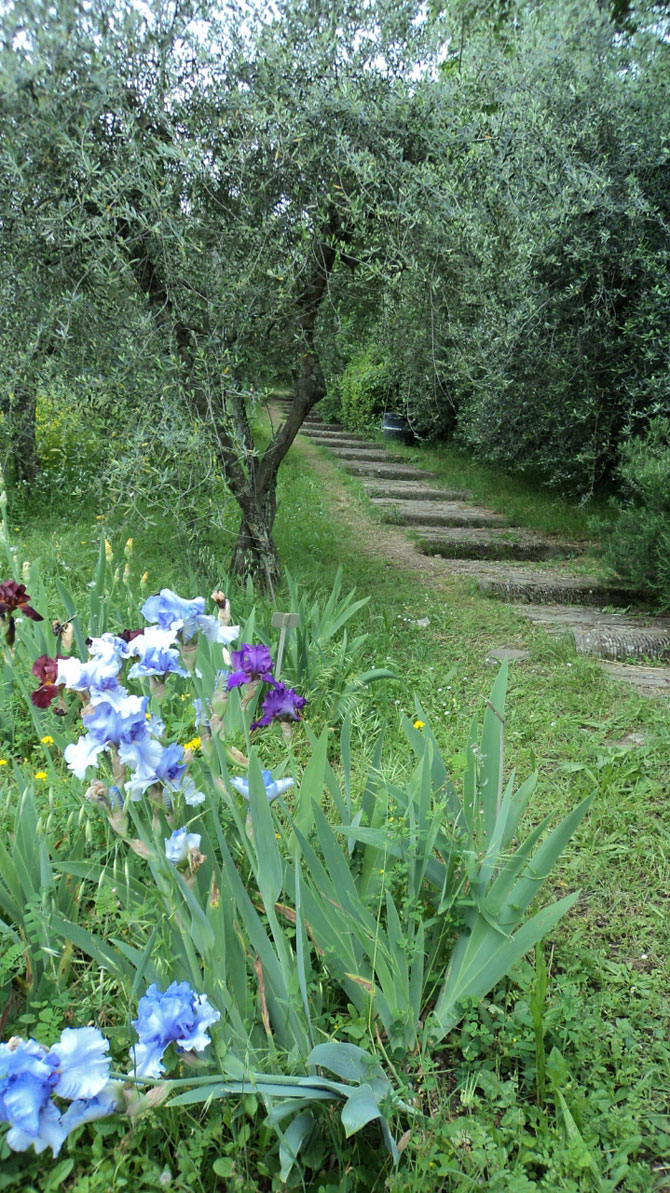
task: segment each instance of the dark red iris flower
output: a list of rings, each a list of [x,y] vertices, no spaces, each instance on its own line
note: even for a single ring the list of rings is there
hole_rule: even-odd
[[[54,659],[46,655],[42,655],[36,659],[32,667],[32,673],[40,682],[39,687],[31,693],[31,700],[36,707],[45,709],[49,707],[52,701],[57,698],[64,685],[57,683],[58,661],[66,656],[57,655]]]
[[[128,644],[144,632],[142,629],[133,630],[129,629],[125,629],[116,635]]]
[[[0,583],[0,618],[8,617],[7,632],[7,639],[9,646],[13,645],[15,638],[14,614],[19,613],[35,621],[40,621],[44,618],[29,604],[30,598],[26,591],[25,585],[11,580]]]

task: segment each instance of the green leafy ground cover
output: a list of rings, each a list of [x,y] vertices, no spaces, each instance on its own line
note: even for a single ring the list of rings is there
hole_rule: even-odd
[[[419,1048],[398,1059],[387,1052],[389,1075],[425,1117],[397,1122],[402,1158],[397,1168],[382,1153],[375,1123],[347,1141],[336,1112],[288,1178],[287,1186],[315,1190],[512,1190],[662,1190],[668,1187],[668,976],[666,910],[668,883],[667,762],[670,728],[667,709],[610,682],[596,664],[520,620],[510,609],[481,598],[467,581],[445,580],[436,588],[382,564],[350,530],[346,512],[335,508],[327,485],[296,454],[282,480],[277,536],[283,559],[304,592],[328,593],[341,566],[344,590],[371,598],[352,623],[351,635],[369,634],[354,660],[330,652],[313,693],[308,720],[316,731],[333,723],[328,757],[339,772],[339,725],[329,693],[345,690],[354,673],[384,665],[400,676],[357,693],[350,701],[352,791],[362,789],[380,729],[386,727],[380,768],[388,780],[401,782],[408,768],[408,743],[400,731],[400,717],[414,718],[417,698],[453,776],[460,779],[466,767],[465,746],[473,714],[481,715],[496,672],[485,659],[493,646],[525,642],[532,657],[511,672],[506,721],[507,769],[516,768],[519,782],[538,767],[540,783],[524,821],[528,828],[549,812],[558,818],[594,792],[594,803],[549,879],[554,897],[579,889],[579,899],[537,955],[528,956],[434,1048]],[[254,1096],[162,1111],[130,1121],[111,1118],[81,1129],[54,1163],[4,1151],[0,1187],[97,1193],[111,1189],[278,1189],[282,1187],[277,1138],[264,1124]],[[56,616],[56,575],[83,599],[92,574],[101,524],[113,545],[122,586],[126,562],[128,601],[167,584],[192,594],[222,583],[209,548],[166,552],[165,545],[179,542],[180,529],[161,509],[144,529],[89,505],[62,513],[12,510],[10,528],[20,559],[41,556],[46,598]],[[20,997],[26,964],[20,949],[3,949],[4,1031],[51,1040],[65,1023],[86,1021],[119,1026],[114,979],[74,952],[67,987],[29,1004]],[[16,760],[33,781],[37,814],[54,838],[84,824],[87,852],[103,848],[102,826],[81,803],[80,785],[64,781],[62,766],[18,701],[4,721],[3,759]],[[368,1047],[370,1019],[345,1000],[331,1026],[336,1038]],[[116,933],[133,930],[103,891],[94,907],[97,931]],[[3,784],[2,839],[8,842],[16,810],[16,791],[10,779]],[[307,742],[299,730],[292,745],[297,761],[306,758]],[[231,586],[232,607],[240,609],[249,595]],[[129,560],[123,554],[128,536],[135,540]],[[288,593],[281,592],[276,603],[288,607]]]

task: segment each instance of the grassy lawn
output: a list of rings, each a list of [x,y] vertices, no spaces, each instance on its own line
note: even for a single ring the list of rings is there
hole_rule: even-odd
[[[460,782],[471,719],[481,716],[497,670],[487,657],[498,646],[524,646],[530,658],[511,667],[505,731],[507,769],[521,780],[537,768],[540,782],[523,822],[527,829],[549,813],[559,818],[591,792],[595,802],[549,879],[554,896],[579,889],[579,899],[543,947],[548,979],[544,999],[533,953],[481,1003],[468,1007],[461,1023],[438,1047],[387,1056],[397,1082],[422,1117],[395,1123],[404,1148],[397,1171],[381,1148],[375,1123],[347,1141],[335,1114],[305,1154],[302,1176],[294,1169],[286,1186],[280,1181],[276,1137],[265,1125],[255,1097],[141,1117],[130,1124],[111,1119],[84,1128],[55,1164],[4,1150],[0,1188],[97,1193],[115,1189],[240,1190],[268,1189],[434,1191],[646,1191],[670,1189],[668,938],[670,715],[667,708],[609,680],[596,662],[575,654],[571,641],[551,638],[502,604],[483,598],[468,578],[424,579],[387,564],[371,548],[375,523],[355,483],[347,484],[350,507],[341,501],[341,483],[312,471],[305,453],[294,448],[282,472],[276,533],[282,559],[293,578],[307,593],[328,593],[341,567],[344,590],[368,598],[350,633],[367,636],[354,661],[357,671],[383,665],[399,676],[362,690],[351,707],[352,790],[362,790],[378,734],[385,729],[381,765],[385,778],[402,782],[410,764],[399,716],[415,719],[418,700],[454,779]],[[234,531],[232,511],[209,528],[203,510],[201,542],[162,507],[140,526],[90,507],[17,516],[9,528],[22,559],[40,556],[47,595],[57,613],[56,576],[83,595],[94,568],[101,525],[112,542],[119,567],[123,567],[123,543],[133,537],[128,588],[144,594],[166,585],[189,595],[227,586],[237,617],[250,597],[226,579],[221,563]],[[408,448],[403,454],[527,526],[578,537],[588,534],[588,510],[575,510],[515,479],[497,477],[455,453]],[[64,1017],[97,1022],[104,1007],[114,1023],[114,985],[78,960],[73,969],[73,989],[40,1006],[23,1005],[17,981],[2,1036],[60,1030]],[[56,834],[79,817],[89,817],[92,848],[101,848],[100,831],[72,784],[37,790],[39,812]],[[31,723],[20,715],[2,750],[36,772],[45,755]],[[340,1007],[337,1037],[365,1047],[383,1045],[351,1004]],[[17,796],[9,780],[3,793],[2,832],[6,841]],[[316,732],[328,721],[328,703],[317,699],[306,717]],[[298,767],[308,759],[307,743],[301,730],[291,747]],[[5,1003],[19,966],[15,958],[4,967]],[[335,722],[329,756],[336,774],[341,770]],[[539,1053],[545,1058],[544,1095],[538,1087]],[[277,594],[276,607],[288,607],[285,591]],[[211,494],[218,512],[223,495]],[[259,600],[260,620],[270,612]]]

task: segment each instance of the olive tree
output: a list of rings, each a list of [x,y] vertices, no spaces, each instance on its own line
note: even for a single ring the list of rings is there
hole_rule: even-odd
[[[20,381],[12,389],[19,462],[29,439],[35,372],[44,353],[56,353],[64,362],[85,343],[89,352],[114,339],[122,319],[125,333],[150,321],[152,347],[172,385],[176,375],[185,413],[209,434],[242,518],[232,566],[272,589],[280,570],[272,535],[278,470],[306,415],[326,393],[321,358],[325,308],[346,304],[349,280],[359,290],[397,272],[408,231],[419,223],[428,200],[422,174],[439,156],[444,120],[429,96],[429,65],[411,5],[283,0],[269,10],[178,0],[157,0],[151,7],[113,0],[20,1],[5,11],[0,104],[0,235],[8,268],[5,285],[26,308],[21,319],[28,332],[11,352],[11,315],[3,326],[10,348],[6,368]],[[248,400],[261,381],[291,376],[295,399],[263,451],[255,444]],[[30,448],[22,474],[28,481],[36,468],[34,442]],[[145,349],[145,331],[138,335],[138,355]]]

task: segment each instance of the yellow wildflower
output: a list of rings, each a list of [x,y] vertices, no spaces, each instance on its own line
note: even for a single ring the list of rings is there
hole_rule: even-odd
[[[47,771],[37,771],[35,774],[35,779],[42,780],[47,780]]]
[[[47,745],[51,745],[55,743],[53,737],[47,734],[40,739],[42,744]]]
[[[6,759],[2,758],[0,760],[0,766],[4,766],[8,765],[8,761]]]
[[[416,729],[420,730],[424,728],[425,726],[425,722],[419,719],[417,719],[413,724]]]
[[[183,748],[185,751],[190,750],[195,750],[201,747],[201,739],[199,736],[195,736],[194,738],[183,744]]]

